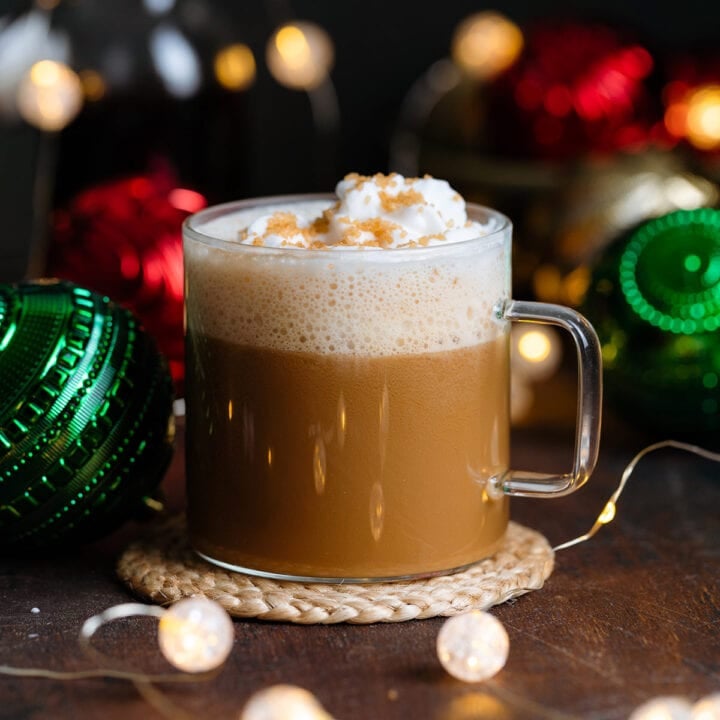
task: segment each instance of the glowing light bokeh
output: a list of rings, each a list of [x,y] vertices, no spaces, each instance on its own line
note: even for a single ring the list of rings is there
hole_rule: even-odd
[[[271,74],[280,84],[293,89],[310,90],[316,88],[325,81],[334,61],[334,49],[332,41],[326,31],[314,23],[298,22],[280,27],[269,40],[266,51],[266,60]]]
[[[522,50],[524,42],[522,32],[517,25],[501,14],[490,10],[472,15],[459,24],[453,36],[451,54],[455,63],[470,76],[479,79],[489,79],[501,73],[513,64]]]
[[[524,380],[532,382],[542,381],[550,377],[558,370],[562,357],[562,351],[561,342],[557,331],[548,326],[540,325],[529,326],[519,325],[511,330],[511,345],[512,349],[511,360],[513,375],[518,376]]]
[[[86,69],[79,72],[79,77],[85,99],[90,102],[94,102],[98,101],[104,97],[107,91],[107,86],[101,74],[94,70],[90,69]]]
[[[66,64],[50,60],[42,60],[34,64],[22,79],[18,88],[17,99],[18,109],[22,117],[31,124],[45,131],[59,131],[69,124],[79,112],[83,103],[83,88],[78,75]]]
[[[547,359],[551,351],[551,344],[549,338],[542,333],[536,330],[525,332],[518,341],[518,350],[525,359],[531,362],[542,362]]]
[[[214,61],[214,73],[219,84],[229,90],[236,91],[243,90],[251,86],[256,76],[256,64],[254,56],[251,50],[246,44],[236,43],[221,49],[216,55]]]
[[[690,94],[687,101],[686,132],[688,140],[697,148],[703,150],[712,150],[720,147],[720,85],[709,85],[697,89]]]
[[[149,44],[150,52],[154,67],[168,93],[178,98],[185,99],[191,97],[197,93],[202,83],[202,72],[200,59],[195,49],[184,34],[176,27],[168,22],[159,25],[152,31]]]

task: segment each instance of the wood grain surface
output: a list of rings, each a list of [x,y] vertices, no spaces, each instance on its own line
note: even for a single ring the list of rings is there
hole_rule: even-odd
[[[337,720],[399,719],[453,720],[543,718],[621,719],[653,695],[678,694],[694,699],[720,689],[720,472],[717,465],[673,451],[664,451],[642,462],[620,502],[617,519],[592,541],[558,553],[555,571],[543,589],[492,610],[508,629],[512,646],[507,667],[491,681],[468,686],[445,675],[435,656],[435,641],[442,619],[388,625],[311,627],[236,620],[236,648],[218,676],[203,684],[161,686],[171,700],[195,718],[238,719],[240,708],[254,691],[274,683],[294,683],[311,690]],[[70,670],[93,667],[77,645],[77,634],[86,617],[133,598],[115,578],[114,565],[119,549],[140,530],[132,525],[99,544],[74,551],[36,557],[0,557],[0,664]],[[162,718],[126,681],[98,679],[68,682],[0,677],[0,719],[33,720],[37,718],[125,720]],[[514,500],[513,519],[542,531],[554,545],[587,530],[617,483],[624,466],[641,446],[627,438],[603,444],[600,466],[590,483],[575,495],[556,501]],[[99,631],[94,645],[120,665],[146,671],[167,671],[156,645],[154,620],[138,618],[115,622]],[[567,434],[533,432],[518,433],[514,439],[513,464],[517,468],[556,471],[569,467],[571,450]],[[172,505],[182,503],[182,453],[180,448],[165,484]]]

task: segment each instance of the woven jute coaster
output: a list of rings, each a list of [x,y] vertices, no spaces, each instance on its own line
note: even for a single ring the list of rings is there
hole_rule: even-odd
[[[260,578],[227,571],[208,563],[197,556],[189,545],[184,517],[179,516],[159,526],[143,539],[129,546],[120,558],[117,569],[119,577],[137,594],[162,605],[167,605],[189,596],[204,596],[218,602],[232,615],[237,617],[310,624],[398,622],[415,619],[454,615],[474,609],[485,609],[541,587],[553,570],[554,554],[546,539],[541,534],[511,521],[502,546],[495,554],[462,572],[419,580],[365,584],[347,584],[301,583]]]

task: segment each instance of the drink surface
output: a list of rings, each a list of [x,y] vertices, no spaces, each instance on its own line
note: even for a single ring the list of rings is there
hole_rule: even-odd
[[[364,224],[358,235],[342,215],[322,243],[308,229],[335,207],[333,200],[278,203],[226,212],[196,227],[201,237],[186,236],[188,484],[189,523],[193,546],[209,558],[240,568],[298,577],[379,578],[427,574],[466,565],[488,555],[502,538],[507,522],[507,500],[488,496],[489,482],[508,468],[508,359],[507,322],[496,319],[509,291],[509,232],[498,233],[482,218],[467,221],[464,206],[441,188],[442,209],[452,203],[453,218],[435,209],[386,202],[378,191],[372,203],[356,196],[355,205],[386,204],[395,229]],[[439,222],[461,227],[461,234],[427,237]],[[364,233],[373,227],[389,242],[373,244]],[[408,190],[405,184],[395,188],[397,196]]]

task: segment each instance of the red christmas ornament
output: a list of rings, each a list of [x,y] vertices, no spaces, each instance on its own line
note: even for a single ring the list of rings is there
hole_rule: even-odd
[[[177,386],[181,387],[184,371],[183,328],[183,264],[181,226],[186,216],[206,206],[206,199],[196,191],[175,187],[169,176],[162,174],[154,176],[138,176],[98,185],[81,193],[72,200],[68,207],[55,212],[48,261],[47,274],[67,279],[106,295],[136,313],[168,359],[171,372]]]
[[[654,66],[652,55],[643,45],[627,40],[621,32],[606,26],[564,22],[537,26],[526,34],[524,50],[518,62],[496,81],[490,91],[493,115],[498,118],[495,144],[503,153],[557,160],[570,159],[580,155],[638,149],[662,137],[657,134],[664,129],[648,82]]]

